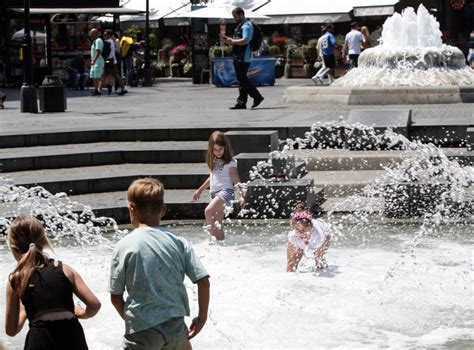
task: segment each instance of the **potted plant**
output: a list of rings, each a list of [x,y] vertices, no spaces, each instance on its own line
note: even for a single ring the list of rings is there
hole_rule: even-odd
[[[182,61],[186,59],[187,55],[187,50],[185,45],[181,44],[173,48],[170,52],[171,53],[170,60],[171,77],[181,77],[183,74],[183,65]]]
[[[212,58],[228,57],[232,55],[232,47],[228,45],[218,45],[216,44],[209,49],[209,57]]]

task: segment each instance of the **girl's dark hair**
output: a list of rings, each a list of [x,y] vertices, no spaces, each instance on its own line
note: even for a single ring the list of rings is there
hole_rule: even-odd
[[[291,216],[291,220],[292,224],[294,224],[298,222],[300,222],[305,225],[311,225],[313,216],[311,209],[304,202],[300,202],[295,205],[293,212]]]
[[[228,163],[232,160],[233,156],[232,148],[228,139],[224,133],[220,131],[214,131],[209,137],[207,153],[206,154],[206,163],[209,169],[213,171],[213,167],[215,158],[213,151],[214,144],[220,145],[218,146],[224,147],[224,153],[222,159],[226,165]]]
[[[8,231],[8,242],[13,253],[16,258],[21,257],[18,261],[18,265],[9,276],[9,280],[12,288],[22,298],[27,288],[31,276],[34,271],[41,269],[46,262],[48,258],[43,252],[43,247],[53,248],[45,234],[43,226],[39,220],[31,216],[21,216],[14,219],[9,226]]]

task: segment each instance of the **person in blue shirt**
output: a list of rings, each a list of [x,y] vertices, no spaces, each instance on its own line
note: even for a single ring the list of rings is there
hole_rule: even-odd
[[[321,43],[321,49],[322,49],[324,65],[329,69],[327,73],[330,84],[334,79],[335,61],[334,50],[336,43],[336,39],[333,33],[334,31],[334,25],[329,23],[326,27],[326,33],[322,36]]]
[[[239,83],[239,95],[237,99],[237,103],[229,109],[246,109],[247,100],[249,95],[255,100],[251,108],[257,107],[264,99],[257,89],[252,83],[248,77],[247,74],[252,58],[252,53],[250,45],[253,35],[253,26],[251,22],[245,18],[245,14],[243,9],[237,6],[232,12],[233,18],[238,25],[234,32],[233,39],[225,35],[221,35],[221,39],[226,43],[233,46],[232,52],[233,56],[233,61],[237,79]]]
[[[164,200],[164,186],[157,180],[152,178],[136,179],[130,186],[127,193],[128,207],[132,224],[136,229],[120,240],[113,253],[112,258],[109,289],[112,303],[125,322],[124,349],[177,349],[188,350],[192,348],[189,340],[199,333],[207,320],[209,301],[209,276],[189,243],[183,238],[160,226],[160,222],[167,209]],[[185,276],[197,284],[198,316],[193,319],[189,331],[183,318],[190,315],[189,301],[183,281]],[[128,295],[124,301],[124,292]]]

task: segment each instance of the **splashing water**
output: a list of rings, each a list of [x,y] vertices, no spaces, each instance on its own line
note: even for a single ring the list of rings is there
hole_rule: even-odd
[[[52,241],[62,241],[66,240],[70,246],[81,246],[85,247],[98,244],[104,247],[111,247],[107,240],[103,235],[104,231],[109,231],[122,235],[124,231],[119,230],[114,219],[106,217],[96,217],[90,207],[71,201],[69,197],[64,193],[52,194],[41,186],[28,188],[21,186],[15,186],[12,182],[12,180],[5,177],[0,177],[0,199],[1,209],[0,230],[4,234],[12,218],[22,215],[31,215],[36,217],[42,221],[48,236]]]
[[[285,248],[288,223],[261,220],[259,225],[238,220],[225,221],[230,226],[225,245],[209,245],[206,233],[199,227],[171,227],[191,241],[210,274],[213,291],[208,322],[200,335],[192,341],[197,349],[291,348],[410,348],[462,347],[472,343],[473,315],[471,286],[472,282],[472,245],[470,228],[454,220],[463,220],[463,203],[469,203],[469,190],[474,184],[473,167],[463,167],[447,158],[443,151],[433,146],[410,141],[388,129],[384,134],[363,125],[348,125],[342,120],[334,123],[317,123],[302,138],[288,139],[284,151],[271,153],[270,160],[256,167],[253,175],[263,180],[272,175],[273,160],[297,156],[299,148],[338,148],[350,143],[354,148],[389,149],[404,150],[400,164],[386,167],[386,173],[358,194],[347,199],[352,204],[359,202],[366,208],[340,216],[331,212],[327,218],[335,233],[334,243],[328,253],[329,268],[318,272],[310,270],[292,274],[284,272],[286,255]],[[82,322],[91,349],[118,349],[121,345],[123,323],[111,305],[106,291],[111,252],[110,248],[119,235],[108,240],[101,235],[100,223],[117,230],[115,223],[106,218],[94,218],[89,209],[74,204],[63,194],[53,195],[39,187],[29,189],[12,185],[8,179],[0,178],[0,202],[9,204],[11,213],[41,214],[50,233],[59,246],[56,253],[76,268],[97,294],[103,305],[101,312],[93,319]],[[384,217],[380,202],[388,185],[425,180],[442,186],[449,182],[449,190],[444,190],[434,211],[424,213],[416,222],[400,224]],[[4,276],[13,269],[14,261],[6,249],[0,249],[0,274]],[[196,286],[186,280],[192,316],[196,315],[197,295]],[[26,333],[25,329],[19,336],[7,340],[8,349],[21,349]],[[0,308],[4,308],[5,296],[0,293]],[[70,244],[87,249],[69,249]],[[281,202],[272,197],[271,205]]]
[[[455,47],[442,44],[441,33],[439,29],[439,24],[421,3],[416,14],[413,8],[408,7],[400,14],[396,13],[385,21],[382,33],[381,44],[375,47],[364,50],[359,57],[359,67],[351,70],[343,77],[335,81],[331,86],[348,87],[377,86],[443,86],[474,85],[474,70],[468,67],[464,56],[461,50]]]
[[[307,164],[315,159],[311,157],[311,149],[332,149],[349,147],[356,150],[350,152],[357,153],[356,149],[389,150],[397,150],[399,159],[384,166],[385,172],[363,188],[359,193],[350,196],[338,202],[328,213],[328,219],[336,235],[342,238],[346,235],[350,235],[353,228],[360,232],[362,227],[368,222],[375,219],[384,224],[392,224],[395,218],[411,221],[421,225],[420,232],[425,232],[431,228],[437,230],[444,225],[468,224],[474,213],[474,166],[461,166],[458,161],[449,159],[443,150],[431,144],[424,144],[418,141],[410,141],[404,136],[396,133],[389,129],[382,132],[361,124],[349,125],[341,119],[337,122],[331,123],[315,123],[303,138],[287,139],[284,149],[280,152],[271,153],[268,161],[259,163],[252,173],[254,178],[267,178],[274,158],[295,157]],[[281,198],[277,201],[270,193],[269,198],[259,198],[258,202],[266,202],[265,212],[271,213],[275,202],[285,205],[286,200]],[[240,213],[248,218],[252,210],[248,208]],[[347,207],[352,212],[341,216],[333,214],[340,212],[347,212]],[[272,180],[265,180],[269,185]]]

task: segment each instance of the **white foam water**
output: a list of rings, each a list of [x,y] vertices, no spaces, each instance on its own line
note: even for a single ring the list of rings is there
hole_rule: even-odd
[[[444,226],[440,232],[426,233],[413,248],[413,235],[420,230],[418,225],[411,225],[366,223],[364,231],[338,237],[328,252],[329,269],[316,271],[306,267],[296,273],[286,273],[286,234],[289,228],[286,221],[281,224],[269,223],[262,225],[235,225],[228,229],[225,245],[210,245],[200,226],[180,226],[171,228],[189,239],[211,275],[211,301],[208,320],[204,329],[192,342],[195,349],[272,349],[361,348],[368,349],[391,348],[460,348],[474,342],[474,306],[472,302],[473,270],[471,228]],[[110,254],[96,246],[71,250],[61,245],[56,247],[56,256],[77,269],[102,302],[102,309],[96,317],[82,321],[90,349],[98,350],[120,349],[124,324],[111,305],[106,290],[109,272]],[[4,245],[0,245],[0,272],[4,279],[16,264]],[[9,350],[22,349],[27,325],[24,330],[14,338],[3,338]],[[197,311],[196,287],[186,280],[193,316]],[[5,299],[4,288],[0,288],[0,308],[4,309]],[[367,236],[367,230],[374,232]],[[4,325],[1,317],[0,328]]]

